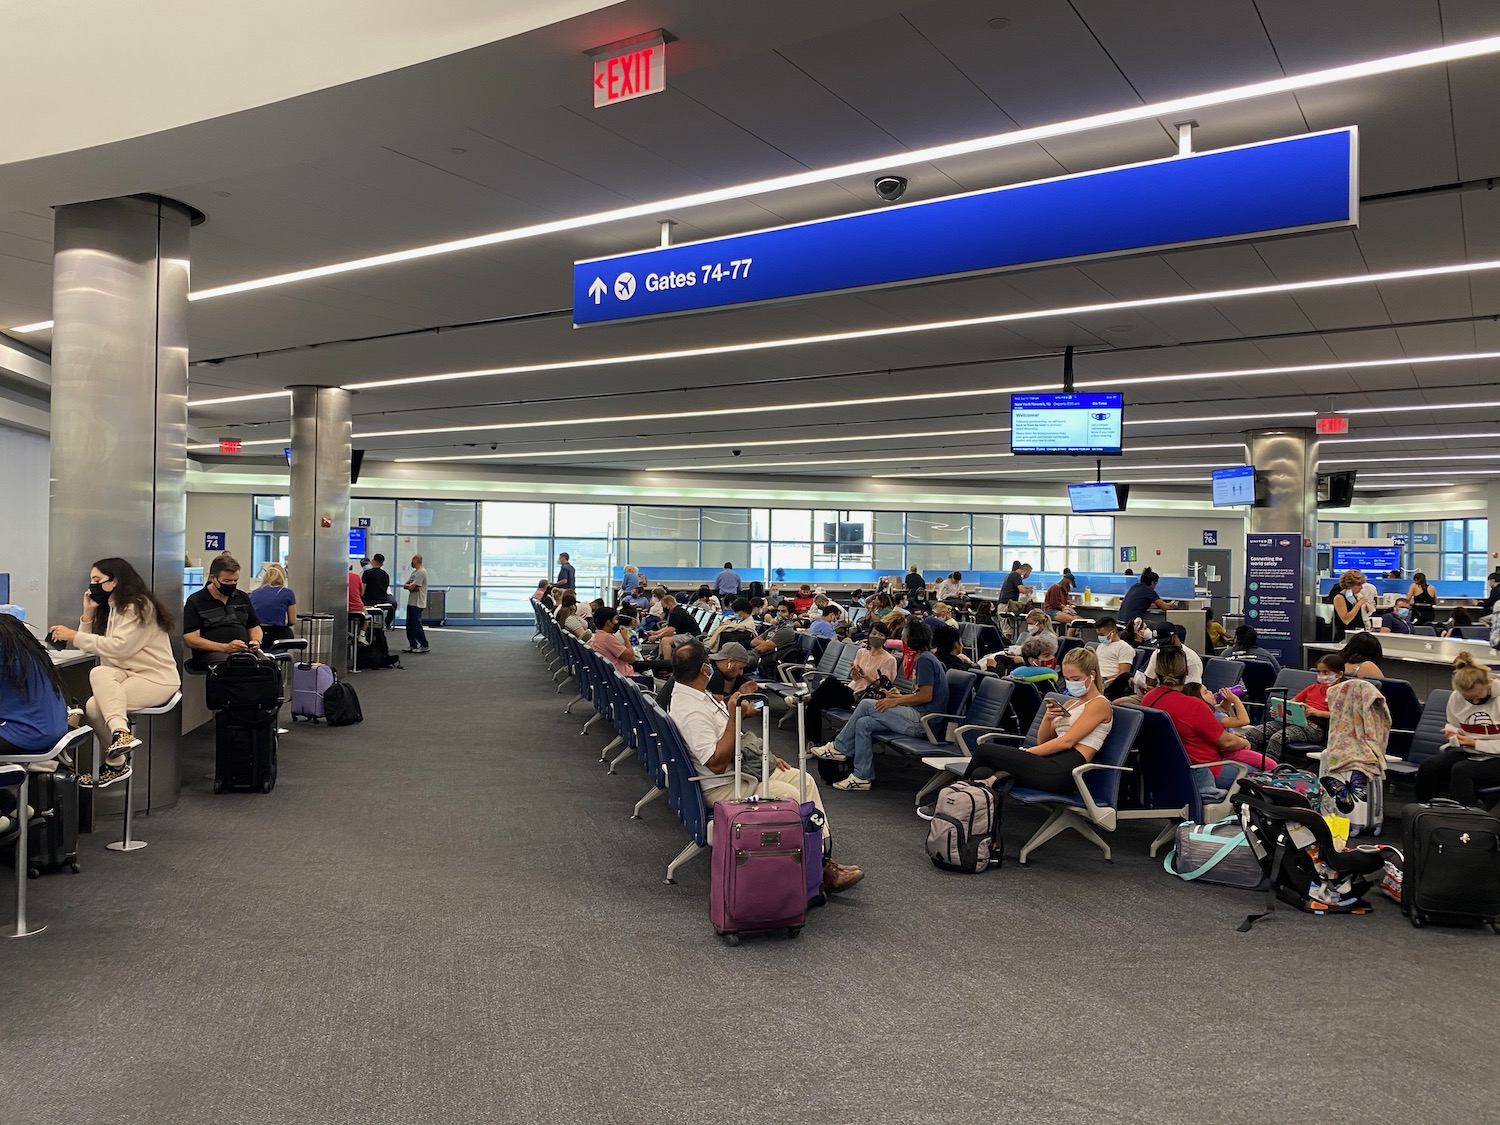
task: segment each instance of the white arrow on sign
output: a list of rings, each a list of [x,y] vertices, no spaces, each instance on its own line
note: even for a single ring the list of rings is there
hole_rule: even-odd
[[[607,287],[600,277],[596,277],[588,290],[588,295],[592,297],[596,306],[600,304],[603,295],[606,291]]]

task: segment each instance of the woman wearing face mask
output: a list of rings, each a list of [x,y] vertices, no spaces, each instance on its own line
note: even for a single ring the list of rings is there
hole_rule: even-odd
[[[991,784],[1010,777],[1016,785],[1058,793],[1076,792],[1072,770],[1092,760],[1106,739],[1112,726],[1112,708],[1100,691],[1097,660],[1089,649],[1073,649],[1062,659],[1061,668],[1063,693],[1068,697],[1066,704],[1049,697],[1038,731],[1038,743],[1030,747],[985,744],[976,747],[966,778]]]
[[[1330,688],[1345,678],[1344,666],[1338,654],[1329,654],[1320,658],[1316,666],[1316,681],[1293,696],[1292,701],[1304,705],[1309,721],[1305,724],[1289,723],[1284,726],[1273,718],[1263,726],[1251,727],[1243,732],[1255,750],[1263,749],[1277,759],[1283,758],[1285,745],[1289,743],[1313,743],[1322,746],[1327,744],[1330,713],[1328,694]]]
[[[1478,665],[1466,651],[1455,659],[1451,693],[1446,706],[1445,747],[1420,765],[1415,780],[1417,801],[1428,801],[1440,795],[1445,788],[1453,799],[1470,806],[1478,806],[1477,790],[1500,785],[1500,684],[1485,667]]]
[[[826,708],[854,708],[857,703],[857,695],[878,684],[883,677],[888,684],[895,682],[897,668],[896,655],[884,648],[889,637],[886,626],[880,622],[871,622],[868,635],[853,661],[848,683],[842,682],[832,676],[822,677],[805,704],[806,716],[805,720],[809,746],[823,742],[822,711]]]
[[[1052,629],[1052,622],[1044,610],[1031,610],[1026,616],[1024,630],[1009,649],[985,655],[979,662],[980,668],[1003,673],[1023,662],[1021,648],[1029,642],[1036,642],[1030,646],[1040,661],[1055,657],[1058,646],[1058,638]]]
[[[89,673],[92,693],[84,712],[104,752],[100,778],[81,777],[82,784],[110,785],[130,775],[130,753],[141,743],[129,733],[127,712],[164,703],[180,688],[180,675],[170,641],[173,617],[131,565],[121,558],[105,558],[92,565],[78,629],[56,624],[49,631],[50,636],[96,656],[99,664]]]

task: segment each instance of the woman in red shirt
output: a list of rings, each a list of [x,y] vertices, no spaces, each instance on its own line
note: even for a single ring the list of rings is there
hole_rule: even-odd
[[[1197,765],[1226,761],[1240,761],[1259,769],[1275,768],[1276,761],[1252,749],[1246,738],[1226,729],[1201,697],[1191,696],[1181,691],[1189,676],[1186,656],[1179,647],[1166,647],[1157,654],[1156,677],[1160,685],[1147,693],[1141,701],[1142,706],[1157,708],[1168,713],[1182,741],[1190,763]]]

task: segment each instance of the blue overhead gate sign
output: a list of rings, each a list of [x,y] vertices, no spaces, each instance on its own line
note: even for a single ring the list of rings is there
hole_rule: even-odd
[[[1204,243],[1353,225],[1357,222],[1357,133],[1349,128],[1023,184],[744,234],[574,263],[573,289],[575,326],[649,317]]]

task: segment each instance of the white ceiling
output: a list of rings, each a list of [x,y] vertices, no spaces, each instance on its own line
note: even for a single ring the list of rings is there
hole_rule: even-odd
[[[1500,8],[1490,0],[1072,0],[712,4],[635,0],[586,17],[352,86],[126,145],[0,169],[0,198],[80,199],[80,185],[164,193],[208,213],[193,242],[195,289],[1011,129],[1500,33]],[[1004,427],[1008,386],[1060,380],[1060,348],[1077,346],[1077,378],[1122,381],[1130,420],[1174,420],[1126,429],[1132,451],[1112,471],[1123,479],[1237,459],[1233,450],[1142,451],[1139,446],[1236,442],[1252,422],[1214,420],[1226,415],[1500,399],[1500,360],[1130,385],[1156,375],[1500,350],[1500,271],[744,353],[366,390],[355,399],[356,431],[469,426],[459,433],[357,439],[374,460],[502,453],[497,465],[596,468],[604,481],[638,470],[677,466],[752,478],[994,470],[1011,479],[1059,480],[1056,464],[1008,459],[1005,434],[940,435],[934,431]],[[1360,128],[1362,210],[1360,228],[586,330],[570,327],[571,261],[656,244],[656,222],[643,218],[193,304],[193,399],[281,388],[690,348],[1014,311],[1500,258],[1500,190],[1431,190],[1500,175],[1500,59],[1486,58],[1197,112],[1200,149],[1355,124]],[[908,168],[910,200],[1172,154],[1171,122],[1150,122]],[[1405,441],[1325,447],[1324,457],[1360,458],[1363,472],[1455,467],[1412,457],[1488,453],[1500,474],[1500,408],[1354,416],[1353,437],[1404,437]],[[674,213],[679,241],[880,206],[862,177]],[[0,324],[20,324],[49,316],[51,219],[43,206],[0,212]],[[594,111],[583,47],[661,25],[674,32],[667,93]],[[286,404],[273,400],[196,410],[192,421],[212,437],[285,438]],[[620,416],[777,405],[778,410],[740,415],[619,421]],[[557,425],[504,431],[473,428],[552,419]],[[708,444],[707,449],[642,452],[637,446]],[[1456,444],[1437,435],[1487,432]],[[924,402],[911,394],[965,392]]]

